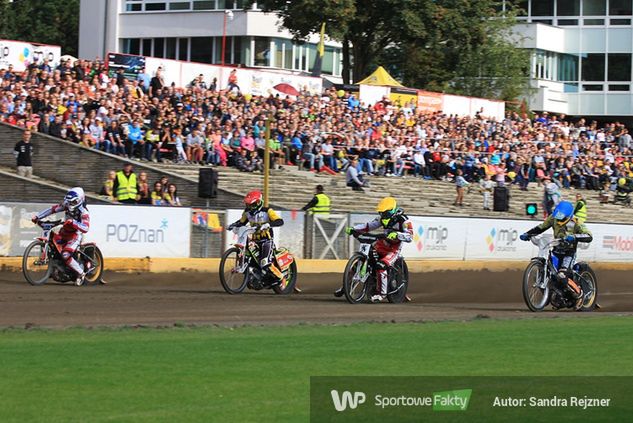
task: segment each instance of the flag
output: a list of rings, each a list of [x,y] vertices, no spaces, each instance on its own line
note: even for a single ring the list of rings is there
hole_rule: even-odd
[[[321,26],[320,37],[320,41],[318,45],[317,52],[312,72],[312,76],[316,77],[320,77],[322,70],[322,65],[324,53],[325,45],[324,47],[325,27],[326,25],[324,21]]]

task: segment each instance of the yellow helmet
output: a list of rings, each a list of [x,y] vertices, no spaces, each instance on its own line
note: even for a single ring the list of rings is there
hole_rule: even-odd
[[[380,214],[381,222],[384,228],[388,227],[392,217],[395,215],[398,209],[396,200],[392,197],[385,197],[377,204],[376,211]]]
[[[618,179],[618,185],[621,187],[625,186],[627,182],[626,180],[627,179],[623,177]]]

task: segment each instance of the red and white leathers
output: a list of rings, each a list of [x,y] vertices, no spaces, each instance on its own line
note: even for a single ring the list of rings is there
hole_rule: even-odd
[[[386,295],[388,282],[387,271],[397,260],[402,246],[402,242],[412,242],[413,228],[411,223],[406,216],[401,212],[397,212],[391,219],[389,224],[386,228],[382,225],[380,217],[377,218],[367,223],[356,225],[353,229],[358,232],[370,232],[383,227],[385,235],[393,232],[397,232],[397,238],[393,240],[383,239],[376,241],[373,246],[379,257],[377,272],[376,270],[379,285],[377,294],[382,295]]]
[[[61,251],[65,264],[77,273],[77,275],[84,275],[84,268],[72,257],[80,244],[83,234],[88,232],[90,223],[90,217],[87,209],[84,205],[80,205],[71,211],[63,202],[45,210],[36,215],[37,219],[42,219],[52,214],[65,212],[65,221],[59,233],[60,239],[64,244]]]

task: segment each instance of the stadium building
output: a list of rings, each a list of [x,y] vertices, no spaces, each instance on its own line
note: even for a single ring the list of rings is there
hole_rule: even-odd
[[[314,34],[304,45],[293,42],[290,32],[280,27],[277,15],[263,13],[256,4],[245,10],[249,2],[244,0],[161,0],[81,0],[79,48],[79,57],[86,58],[105,57],[108,52],[124,53],[212,64],[230,64],[254,67],[282,69],[290,71],[311,72],[314,65],[320,35]],[[323,74],[338,83],[342,70],[342,49],[340,44],[326,40],[322,68]],[[222,61],[223,43],[225,53]]]
[[[530,75],[532,86],[535,90],[530,99],[530,109],[581,116],[604,117],[633,117],[633,98],[631,94],[632,74],[633,30],[632,21],[633,13],[631,0],[530,0],[513,2],[528,13],[519,17],[520,24],[515,27],[516,33],[522,38],[521,44],[532,51]]]

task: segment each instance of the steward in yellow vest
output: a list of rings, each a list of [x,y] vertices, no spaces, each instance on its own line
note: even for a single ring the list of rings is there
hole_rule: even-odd
[[[138,186],[136,174],[132,172],[132,164],[126,163],[122,171],[117,172],[113,188],[113,193],[116,200],[122,203],[135,204],[137,203]]]
[[[308,211],[309,214],[313,214],[326,215],[330,213],[331,209],[330,207],[331,203],[330,198],[323,192],[324,190],[322,185],[317,185],[315,195],[310,202],[305,205],[302,209],[304,211]]]

